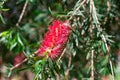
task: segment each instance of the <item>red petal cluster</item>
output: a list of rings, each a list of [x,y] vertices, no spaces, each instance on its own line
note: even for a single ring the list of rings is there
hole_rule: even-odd
[[[45,35],[44,39],[41,45],[41,46],[38,51],[39,51],[38,56],[43,56],[41,57],[47,56],[51,58],[52,59],[53,59],[60,55],[61,54],[65,44],[67,42],[69,34],[70,34],[70,25],[68,21],[63,22],[58,20],[55,20],[51,26],[49,26],[49,30]]]
[[[14,59],[14,65],[18,64],[24,60],[25,59],[25,55],[23,53],[19,53]]]

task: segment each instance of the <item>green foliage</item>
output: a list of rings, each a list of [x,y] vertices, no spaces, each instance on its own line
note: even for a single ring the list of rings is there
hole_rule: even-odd
[[[4,43],[10,51],[16,50],[14,51],[18,52],[17,51],[19,52],[24,50],[25,46],[25,44],[24,44],[26,41],[23,36],[22,36],[18,30],[12,29],[14,30],[11,30],[5,31],[0,34],[1,39],[0,42]]]
[[[0,1],[0,10],[1,12],[4,11],[8,11],[10,9],[4,8],[3,7],[3,6],[6,1],[7,0],[4,0]],[[3,17],[1,13],[0,13],[0,17],[1,21],[5,24],[4,18]]]

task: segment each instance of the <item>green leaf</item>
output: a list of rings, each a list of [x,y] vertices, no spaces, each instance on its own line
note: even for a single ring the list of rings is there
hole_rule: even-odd
[[[48,9],[51,15],[53,16],[54,15],[54,11],[53,13],[50,7]]]
[[[76,12],[76,15],[80,16],[85,17],[82,12],[85,12],[83,11],[80,11]]]
[[[0,13],[0,18],[3,24],[6,24],[4,20],[4,19]]]
[[[7,77],[10,77],[12,75],[12,71],[10,70],[8,71],[7,72]]]
[[[116,42],[111,39],[107,38],[106,39],[106,40],[112,43],[114,43]]]
[[[0,9],[3,11],[9,11],[9,9]]]
[[[41,60],[40,60],[36,62],[35,65],[35,71],[37,74],[40,70],[41,72],[41,67],[43,67],[39,64],[43,61]]]
[[[87,53],[86,58],[87,60],[90,59],[91,55],[90,53]]]
[[[107,53],[107,51],[104,41],[102,44],[102,49],[104,53]]]
[[[0,32],[0,37],[6,36],[9,32],[10,31],[5,31],[1,33]]]
[[[19,43],[23,46],[24,46],[24,45],[20,37],[20,35],[21,34],[17,33],[17,39]]]
[[[105,75],[109,73],[109,72],[108,68],[104,67],[105,68],[101,68],[99,72],[100,73],[103,75]]]
[[[106,57],[101,58],[101,65],[103,66],[107,65],[108,61],[108,56],[104,56]]]
[[[10,46],[10,51],[14,48],[16,47],[17,43],[16,41],[15,43]]]
[[[53,63],[51,59],[49,57],[48,63],[49,61],[49,67],[52,69],[54,69]]]

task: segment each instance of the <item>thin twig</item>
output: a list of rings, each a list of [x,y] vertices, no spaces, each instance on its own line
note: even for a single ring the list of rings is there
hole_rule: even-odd
[[[16,68],[17,68],[28,60],[28,58],[25,58],[23,61],[17,64],[11,68],[10,69],[11,71],[15,69]]]
[[[65,73],[65,76],[66,80],[68,80],[69,72],[70,72],[70,68],[72,60],[72,55],[70,53],[69,58],[68,67]]]
[[[107,0],[107,13],[108,15],[111,9],[111,5],[109,0]],[[106,16],[104,20],[104,24],[103,22],[104,26],[106,24],[108,20],[108,16]]]
[[[102,33],[102,39],[105,44],[105,46],[108,52],[109,52],[109,50],[106,39],[104,35]]]
[[[90,0],[92,7],[91,5],[92,9],[92,13],[95,15],[92,15],[92,18],[94,16],[95,21],[97,22],[96,26],[101,33],[102,29],[101,27],[100,29],[100,24],[98,19],[96,9],[94,3],[94,1],[92,0]]]
[[[112,74],[112,76],[113,80],[115,80],[114,75],[112,62],[113,61],[109,60],[111,70]]]
[[[65,47],[62,53],[57,61],[58,63],[60,60],[63,56],[66,50],[66,49]]]
[[[90,33],[92,33],[93,28],[92,19],[93,21],[92,16],[93,6],[93,2],[94,1],[90,0]]]
[[[71,16],[68,20],[71,20],[75,14],[80,8],[87,0],[83,0],[80,4],[73,12]],[[81,0],[77,1],[80,2],[80,1]]]
[[[22,19],[25,12],[26,8],[28,4],[28,0],[26,0],[25,4],[24,5],[21,13],[17,23],[16,22],[16,27],[18,27],[20,22],[21,22]]]
[[[105,44],[105,46],[107,50],[108,54],[109,52],[109,58],[110,56],[110,51],[108,46],[107,43],[106,39],[104,35],[102,35],[102,38]],[[109,62],[112,75],[113,80],[115,79],[114,76],[113,66],[112,63],[111,59],[109,59]]]
[[[55,72],[56,80],[60,80],[60,75],[54,70],[53,69],[54,74]]]
[[[92,34],[93,30],[92,32],[93,28],[93,23],[92,25],[93,16],[92,18],[93,14],[92,15],[94,8],[93,10],[94,6],[93,0],[90,0],[90,33]],[[94,80],[94,50],[92,50],[91,53],[91,76],[90,80]],[[91,36],[92,36],[93,35],[91,35]]]
[[[89,80],[94,80],[94,50],[92,50],[91,53],[91,79]]]

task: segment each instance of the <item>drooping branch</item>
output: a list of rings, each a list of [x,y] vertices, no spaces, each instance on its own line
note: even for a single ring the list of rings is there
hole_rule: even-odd
[[[84,3],[85,4],[86,1],[87,3],[87,0],[83,0],[80,4],[73,12],[71,16],[68,20],[71,20],[75,14],[81,7]],[[77,1],[80,2],[82,0]]]
[[[102,35],[103,42],[105,43],[105,46],[107,50],[109,57],[110,58],[110,48],[108,47],[106,39],[104,35]],[[114,80],[115,79],[114,76],[113,65],[111,59],[110,60],[109,58],[110,70],[111,68],[112,77],[113,79],[111,80]]]
[[[92,14],[92,17],[93,15],[96,22],[96,25],[97,29],[101,34],[102,41],[105,43],[105,46],[109,56],[110,59],[110,51],[108,46],[106,38],[104,32],[103,34],[103,30],[100,26],[100,24],[98,20],[96,9],[94,3],[94,1],[92,0],[90,0],[90,4],[91,6],[89,7],[93,9],[89,12],[91,13],[94,13],[94,15]],[[114,80],[114,76],[113,67],[111,59],[110,60],[109,58],[109,62],[110,66],[113,79]],[[108,10],[109,10],[109,9],[108,8]],[[91,11],[92,11],[93,12],[91,12]]]
[[[92,21],[93,23],[93,16],[92,18],[93,14],[92,16],[93,8],[93,0],[90,0],[90,34],[94,33],[93,32],[93,26]],[[91,76],[90,80],[94,80],[94,50],[92,50],[91,53]],[[92,36],[92,35],[91,34],[91,36]]]

